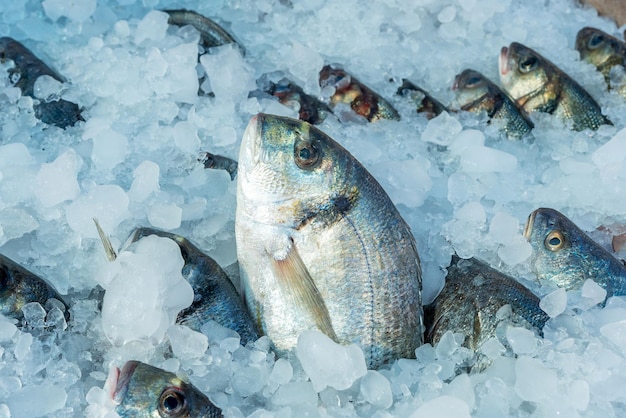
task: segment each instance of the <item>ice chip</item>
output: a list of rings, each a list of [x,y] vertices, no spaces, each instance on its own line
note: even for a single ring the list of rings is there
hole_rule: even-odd
[[[137,202],[142,202],[146,199],[153,193],[159,191],[159,176],[160,170],[159,165],[149,160],[146,160],[141,162],[133,172],[133,181],[130,189],[128,193],[130,200]]]
[[[293,375],[293,368],[290,362],[284,359],[277,359],[273,367],[272,371],[269,377],[269,380],[278,384],[285,384],[290,381]]]
[[[62,83],[54,78],[48,75],[42,75],[37,78],[35,82],[34,89],[34,94],[36,98],[41,99],[47,99],[53,96],[57,96],[60,94],[62,87]]]
[[[168,26],[169,15],[161,11],[153,10],[148,12],[144,18],[140,20],[135,33],[135,43],[139,44],[148,39],[149,40],[157,41],[162,39],[165,37]]]
[[[452,396],[440,396],[425,403],[414,412],[409,418],[429,418],[433,417],[442,418],[469,418],[471,415],[467,403],[460,399]]]
[[[67,208],[66,213],[67,222],[73,230],[80,233],[85,237],[99,239],[98,233],[93,223],[93,218],[96,218],[104,231],[114,231],[117,227],[129,214],[128,209],[129,201],[128,197],[121,187],[117,185],[101,185],[93,188],[86,194],[73,201]]]
[[[545,312],[552,318],[553,318],[561,314],[565,311],[567,304],[567,294],[565,288],[560,288],[541,298],[539,306]]]
[[[43,384],[39,385],[32,385],[23,387],[12,393],[10,397],[6,400],[8,406],[11,411],[11,416],[20,417],[41,417],[52,413],[62,408],[65,404],[68,396],[65,390],[60,386],[48,384]]]
[[[552,369],[547,368],[540,360],[526,356],[519,356],[515,363],[515,392],[524,400],[534,402],[553,397],[557,392],[558,383],[556,371]]]
[[[61,17],[66,17],[71,20],[77,22],[85,22],[93,14],[97,6],[97,0],[73,0],[69,2],[65,0],[43,0],[42,5],[45,13],[51,20],[55,21]]]
[[[537,342],[534,334],[532,331],[525,328],[517,327],[509,327],[506,331],[506,336],[507,340],[516,354],[532,354],[535,350],[537,346]]]
[[[378,408],[387,409],[393,404],[393,396],[389,380],[380,373],[370,369],[365,376],[361,379],[360,393],[364,400]]]
[[[167,333],[174,355],[182,360],[186,360],[196,358],[200,358],[208,348],[208,338],[203,334],[194,331],[185,326],[173,325],[168,329]]]
[[[457,119],[451,116],[445,111],[429,121],[421,138],[425,141],[441,145],[449,145],[452,141],[462,130],[462,125]]]
[[[148,220],[153,227],[164,229],[176,229],[181,225],[182,215],[182,209],[175,204],[155,204],[150,209],[148,213]]]
[[[44,207],[52,207],[64,201],[76,198],[80,193],[80,188],[77,179],[78,172],[82,164],[82,160],[73,149],[69,149],[59,156],[52,163],[44,164],[40,168],[36,178],[36,195]]]
[[[581,289],[581,293],[582,297],[589,299],[590,303],[597,304],[602,302],[606,299],[607,291],[591,279],[587,279],[583,284]]]

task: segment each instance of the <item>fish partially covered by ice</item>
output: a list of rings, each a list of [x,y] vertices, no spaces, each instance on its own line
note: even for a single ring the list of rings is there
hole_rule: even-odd
[[[416,104],[416,113],[424,113],[427,119],[432,119],[444,111],[449,110],[442,103],[435,99],[426,91],[407,79],[403,79],[403,84],[397,89],[397,94],[403,96],[408,97]]]
[[[322,89],[335,89],[330,98],[330,106],[332,110],[340,103],[346,103],[357,114],[364,117],[369,121],[372,122],[382,119],[400,120],[400,116],[396,109],[388,102],[379,95],[357,79],[342,69],[327,65],[321,69],[319,76],[319,84]]]
[[[509,47],[503,47],[499,57],[500,79],[503,86],[520,107],[528,113],[538,111],[550,113],[573,123],[573,129],[580,131],[586,129],[597,130],[602,124],[612,124],[602,113],[599,105],[580,85],[551,62],[535,51],[517,42],[512,42]]]
[[[180,248],[184,263],[182,274],[194,290],[194,299],[191,305],[179,313],[176,322],[197,331],[201,331],[202,326],[212,320],[227,328],[234,330],[240,335],[242,345],[258,340],[259,335],[242,299],[228,276],[216,262],[183,236],[151,228],[137,228],[128,239],[129,243],[135,242],[146,236],[153,235],[168,238],[177,243]]]
[[[312,124],[319,124],[323,122],[328,115],[332,112],[328,106],[313,96],[306,94],[302,88],[287,78],[283,78],[275,83],[268,80],[265,90],[268,94],[276,97],[284,105],[296,109],[299,113],[299,119]]]
[[[199,159],[203,164],[205,168],[211,169],[215,169],[224,170],[230,175],[231,180],[235,179],[237,175],[237,170],[238,164],[235,160],[219,155],[213,154],[208,152],[204,152],[200,155]]]
[[[524,236],[529,240],[532,247],[531,266],[539,278],[551,281],[568,290],[579,289],[587,279],[591,279],[606,290],[608,297],[616,295],[626,295],[626,268],[622,262],[614,257],[605,249],[586,234],[575,224],[563,214],[553,209],[545,208],[539,208],[530,214],[524,230]]]
[[[539,306],[539,298],[515,279],[474,258],[462,259],[454,255],[447,274],[444,288],[431,305],[425,307],[426,332],[425,341],[436,345],[447,331],[465,334],[464,345],[478,353],[473,370],[481,370],[490,363],[479,351],[484,343],[491,338],[505,339],[506,327],[514,326],[535,329],[540,333],[549,317]]]
[[[481,73],[471,69],[466,69],[454,77],[456,78],[452,87],[456,94],[456,98],[461,110],[477,113],[484,112],[491,118],[500,120],[502,123],[502,129],[508,137],[515,138],[520,138],[530,133],[534,126],[532,122],[525,113],[511,98],[494,83]]]
[[[57,308],[61,310],[68,321],[69,317],[69,307],[60,294],[47,282],[43,279],[7,257],[0,254],[0,312],[2,315],[20,320],[23,318],[22,307],[31,302],[37,302],[46,309]]]
[[[626,97],[626,83],[619,86],[611,86],[611,78],[610,73],[612,68],[617,66],[624,67],[626,63],[626,43],[598,29],[590,27],[585,27],[578,32],[576,39],[575,47],[579,52],[581,59],[588,62],[596,67],[604,76],[608,86],[613,89],[617,88],[618,93]]]
[[[363,350],[368,367],[373,368],[400,357],[413,357],[415,348],[422,344],[423,324],[421,297],[421,268],[414,238],[408,226],[380,185],[351,154],[331,138],[310,124],[294,119],[260,113],[251,119],[244,134],[240,150],[236,218],[236,241],[243,290],[249,310],[264,332],[273,342],[278,353],[283,354],[296,346],[298,336],[304,331],[317,329],[341,344],[357,343]]]
[[[105,384],[116,407],[115,411],[121,418],[187,418],[198,417],[215,418],[223,416],[221,410],[212,403],[205,395],[192,385],[184,381],[175,374],[153,366],[137,361],[128,361],[121,370],[116,367],[112,369]]]
[[[48,76],[62,84],[65,80],[60,75],[37,57],[21,43],[9,37],[1,37],[0,42],[0,62],[13,61],[14,67],[9,70],[9,77],[12,84],[20,89],[23,96],[35,97],[35,83],[39,77]],[[64,129],[74,125],[79,121],[84,121],[78,104],[54,96],[39,99],[39,103],[33,105],[35,116],[45,123],[57,126]]]

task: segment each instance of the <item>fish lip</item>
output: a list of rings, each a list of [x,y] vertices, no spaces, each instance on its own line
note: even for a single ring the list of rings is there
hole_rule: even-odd
[[[499,57],[499,68],[500,74],[504,76],[507,75],[510,69],[509,66],[508,58],[509,54],[509,48],[505,46],[504,45],[501,49]]]
[[[528,218],[524,229],[523,236],[530,242],[531,238],[531,234],[535,218],[537,211],[535,210],[530,214]]]
[[[121,371],[116,366],[117,372],[114,372],[116,378],[115,387],[110,386],[111,391],[110,393],[112,401],[117,405],[120,405],[124,399],[127,393],[128,389],[128,384],[139,362],[134,360],[126,362]],[[108,376],[111,377],[111,374]]]
[[[254,167],[259,161],[261,157],[261,131],[265,114],[259,113],[251,118],[244,132],[242,142],[242,151],[240,157],[240,164],[241,164],[249,161],[250,167]]]

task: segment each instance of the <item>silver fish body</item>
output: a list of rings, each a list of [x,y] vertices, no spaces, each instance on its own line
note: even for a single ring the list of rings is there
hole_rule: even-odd
[[[586,279],[592,279],[607,291],[607,296],[626,295],[626,268],[622,262],[614,257],[600,245],[592,239],[563,214],[553,209],[545,208],[540,208],[531,213],[525,227],[524,235],[529,241],[532,247],[531,266],[539,278],[553,282],[559,286],[569,290],[580,288]]]
[[[116,368],[112,370],[106,383],[110,388],[110,395],[116,406],[115,412],[122,418],[193,418],[197,417],[216,418],[223,416],[221,410],[212,403],[205,395],[192,385],[184,381],[174,374],[153,366],[136,361],[128,361],[121,370]]]
[[[196,331],[200,331],[202,326],[210,320],[214,321],[225,327],[235,331],[241,336],[241,345],[258,340],[258,334],[254,324],[241,297],[224,271],[215,261],[187,239],[179,235],[150,228],[138,228],[131,235],[129,242],[134,242],[146,236],[155,235],[171,239],[179,245],[184,262],[182,273],[183,277],[189,282],[194,292],[194,300],[190,306],[179,313],[176,322],[187,326]]]
[[[341,344],[357,343],[363,349],[368,367],[377,367],[396,358],[413,356],[415,348],[422,343],[423,323],[421,296],[421,268],[415,242],[409,228],[379,184],[353,156],[336,142],[312,125],[290,118],[260,114],[251,120],[244,134],[240,151],[236,217],[236,237],[242,284],[249,310],[266,335],[270,337],[280,355],[295,347],[299,334],[305,330],[318,329]]]

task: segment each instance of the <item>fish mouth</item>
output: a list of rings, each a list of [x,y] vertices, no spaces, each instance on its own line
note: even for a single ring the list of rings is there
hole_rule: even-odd
[[[533,211],[529,216],[526,223],[524,230],[523,235],[528,241],[530,241],[531,235],[532,230],[536,214],[537,211]]]
[[[240,166],[246,164],[247,164],[251,167],[255,166],[259,161],[261,153],[261,134],[260,130],[263,124],[263,120],[265,116],[263,113],[259,113],[251,118],[243,134],[239,162]]]
[[[105,384],[105,386],[109,391],[110,398],[116,405],[120,405],[124,399],[128,390],[128,384],[135,370],[139,363],[138,361],[128,361],[123,367],[121,371],[118,367],[113,367],[110,372]]]
[[[509,53],[509,48],[505,46],[501,48],[501,49],[499,57],[499,70],[501,75],[504,76],[508,74],[509,70],[510,70],[508,57]]]

